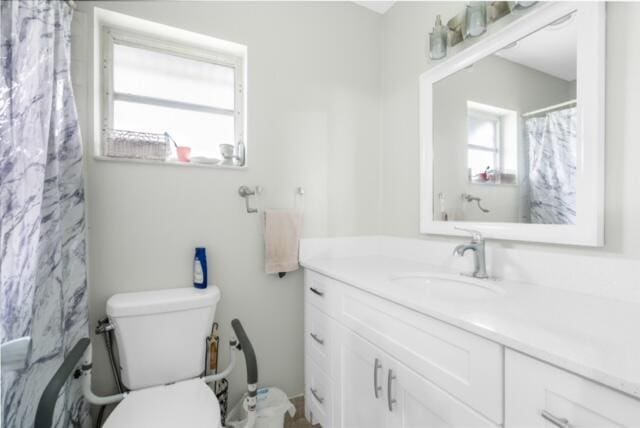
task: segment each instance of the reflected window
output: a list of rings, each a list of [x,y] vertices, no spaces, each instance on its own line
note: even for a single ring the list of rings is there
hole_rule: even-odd
[[[515,183],[517,168],[517,112],[474,102],[467,101],[467,152],[469,181],[476,183],[491,183],[495,184],[506,183]]]
[[[490,172],[499,169],[499,118],[489,115],[485,115],[476,111],[470,110],[468,120],[468,166],[472,177],[478,177],[482,174],[486,174]]]

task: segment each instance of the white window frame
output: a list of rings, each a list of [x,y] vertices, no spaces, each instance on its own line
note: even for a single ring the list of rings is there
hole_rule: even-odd
[[[103,63],[101,80],[102,84],[101,99],[101,141],[99,155],[102,155],[106,132],[113,127],[113,106],[115,100],[122,100],[159,106],[176,108],[234,116],[234,146],[238,147],[241,142],[245,147],[245,158],[244,163],[241,167],[246,167],[247,163],[246,157],[247,145],[245,134],[245,95],[244,91],[245,63],[245,57],[227,52],[165,40],[155,36],[139,33],[126,29],[102,25],[101,32],[102,57]],[[138,95],[121,93],[115,93],[113,82],[113,44],[119,44],[142,49],[151,50],[184,58],[233,68],[235,88],[234,95],[234,109],[225,109],[191,103]]]
[[[493,166],[494,170],[501,172],[502,166],[502,116],[479,110],[471,107],[468,111],[468,118],[473,118],[482,120],[492,122],[494,127],[494,132],[495,138],[493,142],[493,147],[490,147],[472,144],[467,140],[467,156],[469,159],[469,150],[479,150],[493,153],[493,159],[494,157]],[[471,182],[473,182],[473,176]]]

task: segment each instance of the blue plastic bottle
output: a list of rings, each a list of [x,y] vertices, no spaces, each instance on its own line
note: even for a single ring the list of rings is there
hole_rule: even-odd
[[[193,273],[193,281],[194,287],[202,289],[206,288],[208,283],[207,267],[206,256],[206,252],[205,248],[201,247],[197,247],[195,250],[194,264]]]

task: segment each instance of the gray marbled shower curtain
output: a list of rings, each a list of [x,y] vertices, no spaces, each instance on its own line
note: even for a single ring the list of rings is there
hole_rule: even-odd
[[[550,112],[542,116],[531,117],[525,121],[525,134],[528,147],[528,169],[527,174],[528,208],[531,223],[546,224],[575,224],[576,220],[576,107]]]
[[[0,5],[0,246],[1,253],[0,268],[1,291],[0,314],[0,341],[4,343],[22,337],[32,337],[25,367],[2,372],[2,427],[32,427],[37,404],[44,387],[78,339],[88,336],[84,198],[81,142],[70,78],[70,29],[72,10],[64,1],[3,1]],[[69,382],[58,402],[54,424],[59,427],[90,425],[87,406],[81,398],[78,382]]]

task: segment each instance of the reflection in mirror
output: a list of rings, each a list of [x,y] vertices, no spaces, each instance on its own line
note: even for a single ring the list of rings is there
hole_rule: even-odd
[[[552,224],[576,224],[576,25],[574,15],[568,15],[460,71],[433,84],[433,150],[434,220]]]

